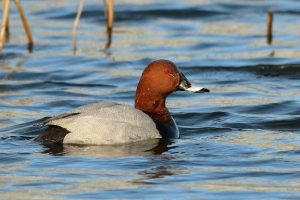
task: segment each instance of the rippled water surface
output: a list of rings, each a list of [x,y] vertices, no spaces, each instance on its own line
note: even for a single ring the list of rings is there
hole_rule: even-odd
[[[141,1],[125,0],[115,1],[116,19],[111,49],[105,49],[106,37],[102,0],[86,1],[78,32],[78,48],[76,56],[72,51],[72,25],[79,1],[61,0],[42,1],[22,0],[23,5],[30,23],[35,41],[33,53],[28,52],[25,38],[15,5],[11,3],[10,32],[10,42],[6,44],[0,59],[0,195],[2,199],[177,199],[300,199],[300,4],[295,0],[261,1],[239,1],[221,0],[217,1],[149,0]],[[168,98],[168,106],[180,128],[181,138],[165,143],[156,140],[122,146],[66,146],[54,149],[43,146],[32,140],[41,132],[40,127],[36,125],[42,118],[64,112],[81,105],[101,101],[113,101],[132,104],[137,81],[144,67],[152,60],[161,58],[169,59],[175,62],[192,82],[210,89],[212,93],[206,94],[175,93]],[[272,45],[266,44],[266,15],[271,8],[274,12],[274,36]]]

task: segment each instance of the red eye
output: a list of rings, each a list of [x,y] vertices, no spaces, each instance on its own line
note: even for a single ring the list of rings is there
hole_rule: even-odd
[[[167,68],[166,67],[163,71],[165,72],[163,73],[170,74],[171,72],[171,70]]]

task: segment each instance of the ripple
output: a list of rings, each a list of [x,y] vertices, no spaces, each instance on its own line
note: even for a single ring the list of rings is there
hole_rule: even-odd
[[[257,123],[258,126],[269,129],[284,130],[299,130],[300,126],[300,117],[294,117],[292,118],[286,118],[274,120],[269,120],[263,121],[259,123]]]

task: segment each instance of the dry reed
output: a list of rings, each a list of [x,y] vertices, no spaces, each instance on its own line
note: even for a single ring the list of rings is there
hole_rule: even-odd
[[[272,28],[273,26],[273,12],[270,10],[268,13],[267,29],[267,44],[272,44],[273,34]]]

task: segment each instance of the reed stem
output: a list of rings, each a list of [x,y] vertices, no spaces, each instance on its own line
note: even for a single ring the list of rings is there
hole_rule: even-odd
[[[84,0],[80,0],[76,16],[73,27],[72,36],[73,34],[73,50],[74,54],[76,53],[77,45],[77,31],[79,23],[79,22],[82,12],[84,4]]]
[[[273,22],[273,13],[271,10],[268,12],[268,16],[267,29],[267,44],[271,44],[272,43],[273,33],[272,34],[273,30],[272,32]]]
[[[9,10],[10,0],[3,0],[3,13],[1,29],[0,34],[0,51],[1,53],[4,45],[6,32],[8,26]]]
[[[33,47],[33,43],[34,44],[32,36],[29,25],[27,21],[26,17],[23,11],[22,6],[19,0],[14,0],[15,3],[21,18],[22,23],[28,40],[28,45],[30,53]]]
[[[7,23],[5,29],[5,37],[4,35],[5,41],[4,40],[5,43],[9,41],[10,32],[9,31],[9,15],[10,15],[8,12],[8,15]],[[1,2],[4,3],[2,5],[4,9],[5,6],[5,1]],[[10,11],[9,10],[11,9],[9,9],[8,11],[9,13]]]
[[[107,41],[106,48],[109,48],[111,46],[112,38],[113,27],[114,17],[114,0],[108,0],[108,11],[107,16],[108,14],[107,19],[107,35],[108,39]]]

